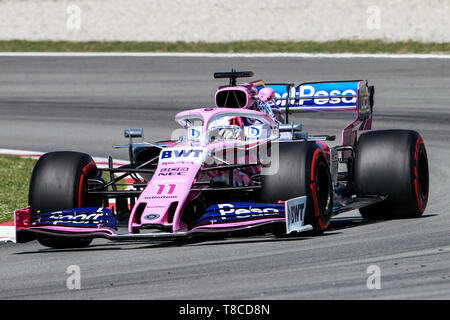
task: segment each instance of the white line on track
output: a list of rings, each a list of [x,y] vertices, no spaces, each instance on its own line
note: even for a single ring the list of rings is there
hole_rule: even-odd
[[[39,158],[42,154],[43,156],[44,152],[32,151],[21,150],[11,149],[1,149],[0,147],[0,155],[14,155],[22,157],[33,158]],[[102,168],[103,167],[107,167],[108,163],[108,159],[107,158],[99,157],[93,157],[93,160],[97,163],[98,167]],[[126,164],[129,164],[129,161],[125,160],[115,159],[113,161],[113,165],[114,167]]]
[[[389,59],[450,59],[450,54],[367,54],[363,53],[359,54],[349,53],[168,53],[146,52],[0,52],[0,57],[181,57],[194,58],[198,57],[215,58],[322,58],[343,59],[360,58]]]

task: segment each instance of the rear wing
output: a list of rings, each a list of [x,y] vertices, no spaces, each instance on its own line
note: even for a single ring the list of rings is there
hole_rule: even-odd
[[[275,93],[275,102],[281,111],[287,111],[292,113],[314,111],[355,111],[360,108],[364,112],[370,112],[373,105],[374,86],[368,86],[367,80],[352,80],[350,81],[338,81],[316,82],[304,83],[297,86],[287,83],[279,83],[265,84],[265,86],[274,89]]]
[[[285,120],[287,124],[289,114],[316,111],[324,111],[339,112],[352,111],[356,113],[355,120],[348,125],[342,132],[342,141],[343,145],[355,145],[357,134],[356,130],[370,130],[371,128],[375,89],[374,86],[369,86],[367,80],[349,80],[345,81],[337,81],[315,82],[304,83],[297,86],[289,83],[279,83],[265,84],[266,87],[272,88],[275,92],[275,102],[281,112],[285,112]]]

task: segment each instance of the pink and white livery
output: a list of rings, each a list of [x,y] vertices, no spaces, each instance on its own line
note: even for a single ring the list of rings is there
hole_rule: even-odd
[[[55,248],[82,247],[89,245],[93,238],[106,238],[112,240],[170,240],[215,234],[270,232],[278,236],[303,234],[318,235],[328,228],[332,216],[358,208],[365,219],[385,219],[421,216],[425,209],[428,196],[428,164],[426,150],[421,136],[416,131],[400,130],[370,131],[374,101],[374,87],[364,80],[305,83],[298,86],[286,83],[266,84],[260,80],[237,85],[237,78],[254,76],[251,71],[235,72],[214,73],[215,78],[228,78],[230,83],[217,89],[214,106],[184,111],[177,114],[174,119],[180,124],[179,139],[152,143],[144,141],[142,129],[125,129],[129,144],[114,146],[129,148],[130,164],[114,168],[111,157],[109,168],[98,168],[90,156],[84,153],[61,151],[44,154],[38,161],[32,173],[29,191],[29,208],[15,210],[16,242],[38,240],[42,245]],[[289,122],[290,114],[310,111],[355,112],[355,119],[342,130],[341,144],[331,147],[326,142],[336,140],[332,135],[312,136],[302,130],[301,122]],[[116,199],[111,210],[109,199]],[[143,138],[139,143],[134,138]]]

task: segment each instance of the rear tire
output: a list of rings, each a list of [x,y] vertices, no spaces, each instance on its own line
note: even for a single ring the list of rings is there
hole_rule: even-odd
[[[38,161],[33,170],[30,182],[29,193],[29,201],[32,216],[35,220],[39,213],[45,213],[68,209],[83,207],[102,207],[101,198],[97,197],[88,196],[86,192],[87,186],[87,179],[93,176],[97,173],[97,168],[95,163],[89,155],[83,153],[62,151],[60,152],[52,152],[44,154]],[[67,238],[55,236],[39,235],[37,237],[38,242],[45,246],[55,248],[76,248],[85,247],[89,245],[92,239],[82,238]]]
[[[332,215],[333,199],[332,183],[328,163],[322,150],[315,142],[298,142],[294,143],[279,143],[279,159],[272,159],[272,161],[278,160],[278,173],[271,175],[263,175],[262,180],[262,185],[261,200],[265,202],[272,202],[285,201],[294,198],[303,196],[307,196],[307,203],[305,213],[305,225],[310,224],[313,226],[313,231],[309,234],[316,235],[320,235],[328,226]],[[280,226],[273,231],[275,235],[285,234],[286,230],[285,226]]]
[[[387,199],[379,203],[359,209],[361,214],[366,220],[378,220],[398,218],[417,218],[423,214],[428,200],[429,186],[429,174],[427,154],[422,138],[417,132],[408,130],[383,130],[365,133],[360,136],[357,146],[355,164],[355,188],[358,196],[369,195],[386,195]]]

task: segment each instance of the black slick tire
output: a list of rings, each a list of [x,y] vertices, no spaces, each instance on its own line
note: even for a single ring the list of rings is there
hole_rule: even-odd
[[[333,201],[332,183],[327,160],[323,151],[315,142],[297,142],[295,143],[281,143],[278,145],[279,149],[279,157],[272,155],[271,161],[278,161],[278,171],[274,174],[262,176],[262,183],[261,200],[265,202],[272,202],[285,201],[294,198],[303,196],[307,196],[307,201],[305,213],[305,225],[310,224],[314,228],[310,235],[320,235],[328,226],[332,215]],[[279,228],[275,231],[275,235],[280,235],[285,233],[285,226]]]
[[[30,182],[29,193],[29,202],[33,219],[37,217],[39,212],[44,213],[74,208],[96,206],[101,207],[101,198],[91,197],[86,194],[87,182],[88,178],[94,176],[97,172],[96,164],[90,156],[84,153],[64,151],[45,153],[38,161],[33,170]],[[37,237],[38,242],[45,246],[55,248],[76,248],[88,246],[93,239],[83,238],[68,238],[55,236],[39,235]]]
[[[357,144],[355,163],[355,188],[358,196],[371,195],[387,196],[386,200],[360,209],[361,216],[369,220],[379,220],[401,218],[416,218],[422,215],[427,205],[429,190],[429,171],[427,154],[423,140],[419,133],[409,130],[379,130],[365,133],[361,135]]]

